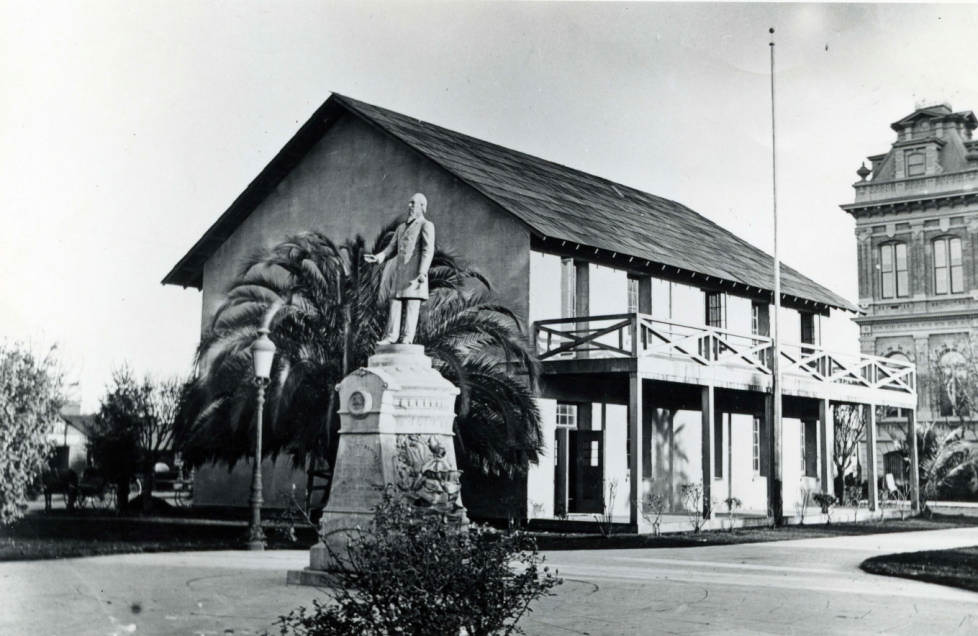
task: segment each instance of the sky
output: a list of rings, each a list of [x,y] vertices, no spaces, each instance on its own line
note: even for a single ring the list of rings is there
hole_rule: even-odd
[[[200,328],[200,292],[159,284],[163,277],[332,91],[583,170],[681,202],[763,248],[772,249],[769,27],[775,27],[778,205],[783,260],[818,281],[856,302],[856,251],[852,220],[837,206],[852,200],[855,171],[866,156],[887,151],[895,136],[888,126],[923,104],[947,102],[956,110],[978,109],[978,7],[965,5],[325,2],[17,2],[0,1],[0,340],[24,342],[39,352],[54,344],[85,410],[94,410],[114,369],[124,364],[157,377],[190,374]]]

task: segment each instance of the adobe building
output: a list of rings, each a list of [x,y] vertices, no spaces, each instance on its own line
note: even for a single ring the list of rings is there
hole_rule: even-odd
[[[547,445],[539,461],[515,482],[494,481],[469,474],[463,476],[463,501],[473,518],[587,519],[606,514],[636,531],[650,528],[641,503],[648,492],[660,493],[668,511],[698,510],[709,520],[736,496],[743,514],[764,521],[780,508],[787,517],[796,515],[812,493],[831,491],[832,404],[855,403],[910,409],[916,405],[914,365],[900,359],[842,352],[846,343],[822,342],[829,321],[847,320],[855,305],[787,266],[783,266],[780,316],[783,419],[777,427],[772,420],[772,257],[680,203],[336,94],[325,102],[163,280],[167,283],[202,290],[202,326],[207,326],[244,257],[293,233],[314,229],[341,240],[356,234],[371,235],[390,221],[414,192],[424,192],[429,203],[426,215],[437,227],[439,247],[460,255],[490,280],[496,293],[528,324],[544,368],[538,401]],[[195,505],[246,504],[250,470],[240,463],[231,473],[223,466],[196,471]],[[283,463],[266,467],[266,503],[288,482],[305,483]],[[682,493],[698,484],[702,499],[685,502]]]
[[[978,122],[971,111],[956,112],[944,105],[922,107],[890,125],[897,136],[888,152],[868,157],[871,166],[862,165],[857,172],[861,180],[854,184],[855,202],[840,206],[854,218],[858,252],[859,316],[861,352],[915,364],[918,381],[918,400],[916,416],[923,427],[937,423],[943,427],[974,420],[977,405],[969,404],[976,396],[975,372],[978,328],[978,275],[975,251],[978,247],[978,142],[971,139]],[[904,417],[890,409],[880,421],[881,435],[895,440],[881,446],[879,470],[899,475],[902,469],[896,441],[905,439]]]

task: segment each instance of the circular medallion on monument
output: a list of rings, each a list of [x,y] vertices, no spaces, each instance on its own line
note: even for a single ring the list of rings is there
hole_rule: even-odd
[[[348,408],[351,414],[357,417],[363,417],[370,408],[371,404],[371,396],[360,391],[355,391],[349,396]]]

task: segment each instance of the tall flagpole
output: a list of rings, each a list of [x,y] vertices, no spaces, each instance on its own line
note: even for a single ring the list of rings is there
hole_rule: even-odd
[[[772,405],[770,471],[768,482],[772,512],[775,523],[780,525],[783,521],[782,460],[782,394],[780,370],[780,354],[779,321],[781,302],[781,283],[778,232],[776,158],[775,91],[775,58],[774,27],[768,29],[771,37],[769,44],[770,62],[771,133],[772,143],[772,190],[774,285],[773,296],[773,316],[770,320],[772,337]]]

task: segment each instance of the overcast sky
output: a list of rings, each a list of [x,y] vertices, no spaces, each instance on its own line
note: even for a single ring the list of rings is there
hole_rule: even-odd
[[[851,200],[855,171],[865,156],[887,151],[894,135],[888,126],[924,102],[949,102],[957,111],[978,108],[978,8],[958,5],[522,4],[161,2],[12,3],[0,3],[0,338],[27,341],[40,350],[55,342],[87,410],[95,409],[112,369],[127,361],[138,373],[187,374],[199,332],[200,292],[159,285],[162,278],[332,90],[587,171],[684,203],[767,250],[771,245],[771,186],[768,54],[768,26],[777,28],[778,184],[785,262],[856,301],[855,243],[851,220],[837,205]]]

